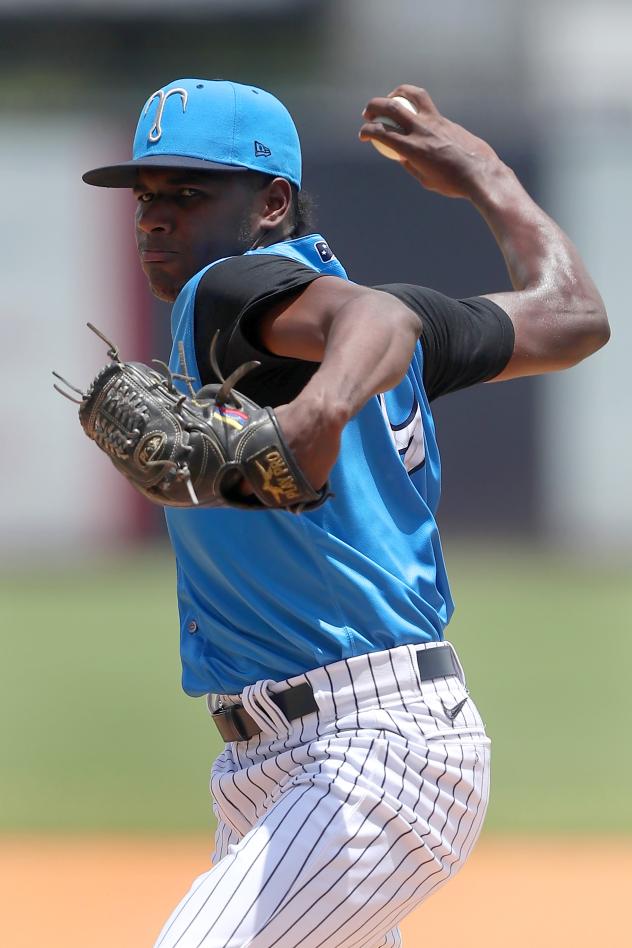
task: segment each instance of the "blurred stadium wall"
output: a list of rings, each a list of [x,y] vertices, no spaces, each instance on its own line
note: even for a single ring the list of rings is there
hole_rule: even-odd
[[[536,538],[593,548],[632,548],[632,452],[629,425],[631,401],[624,362],[632,341],[625,286],[632,201],[629,161],[632,142],[632,62],[628,51],[632,12],[627,0],[540,0],[527,5],[516,0],[455,0],[443,5],[404,0],[389,4],[372,0],[182,0],[176,11],[164,0],[116,0],[105,7],[93,0],[0,0],[0,34],[3,38],[0,166],[4,183],[5,251],[2,255],[2,372],[10,401],[3,400],[1,425],[5,446],[20,440],[20,464],[5,467],[0,517],[5,555],[98,546],[161,529],[161,517],[139,502],[80,433],[72,406],[51,391],[51,367],[83,386],[105,359],[102,345],[84,329],[87,318],[104,329],[130,358],[164,357],[168,347],[168,309],[149,298],[135,260],[129,195],[87,188],[79,179],[83,169],[127,157],[137,113],[150,92],[182,75],[224,76],[266,87],[284,99],[295,116],[304,145],[306,187],[317,199],[317,222],[354,279],[368,284],[401,280],[427,284],[456,297],[500,290],[509,286],[499,251],[472,207],[424,193],[414,181],[357,139],[361,110],[368,99],[406,81],[427,87],[443,112],[489,140],[535,196],[567,229],[581,248],[607,302],[614,334],[610,346],[582,366],[551,378],[485,386],[441,400],[435,409],[445,469],[442,523],[449,532]]]

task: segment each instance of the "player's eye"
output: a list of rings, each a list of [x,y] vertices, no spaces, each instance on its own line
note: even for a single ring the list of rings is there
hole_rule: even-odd
[[[150,201],[152,197],[151,193],[147,192],[136,193],[136,200],[140,203],[146,204]]]
[[[180,189],[180,196],[186,198],[190,197],[194,197],[202,193],[198,189],[187,187]]]

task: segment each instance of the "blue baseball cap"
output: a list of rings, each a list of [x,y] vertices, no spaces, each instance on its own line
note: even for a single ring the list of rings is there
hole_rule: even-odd
[[[265,90],[228,81],[189,78],[174,81],[155,91],[148,99],[141,112],[134,140],[132,161],[103,167],[86,172],[82,177],[85,182],[94,186],[122,188],[135,186],[139,168],[163,169],[178,168],[215,172],[257,171],[287,179],[301,189],[301,154],[298,133],[289,112],[281,102]]]

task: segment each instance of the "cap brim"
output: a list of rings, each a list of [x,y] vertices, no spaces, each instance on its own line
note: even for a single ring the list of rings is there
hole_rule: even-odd
[[[241,172],[251,170],[245,167],[219,163],[184,156],[156,155],[115,165],[94,169],[83,174],[82,178],[85,183],[95,186],[113,188],[130,188],[136,185],[139,171],[143,168],[161,169],[182,168],[196,171],[221,172]]]

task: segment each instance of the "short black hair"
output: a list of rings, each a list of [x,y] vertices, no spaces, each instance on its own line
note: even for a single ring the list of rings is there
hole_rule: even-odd
[[[314,208],[315,204],[311,196],[303,189],[299,190],[295,184],[290,182],[292,196],[289,219],[290,229],[288,237],[296,238],[312,232],[314,225]],[[254,190],[260,190],[267,186],[275,177],[262,172],[251,172],[248,176],[252,183]]]

